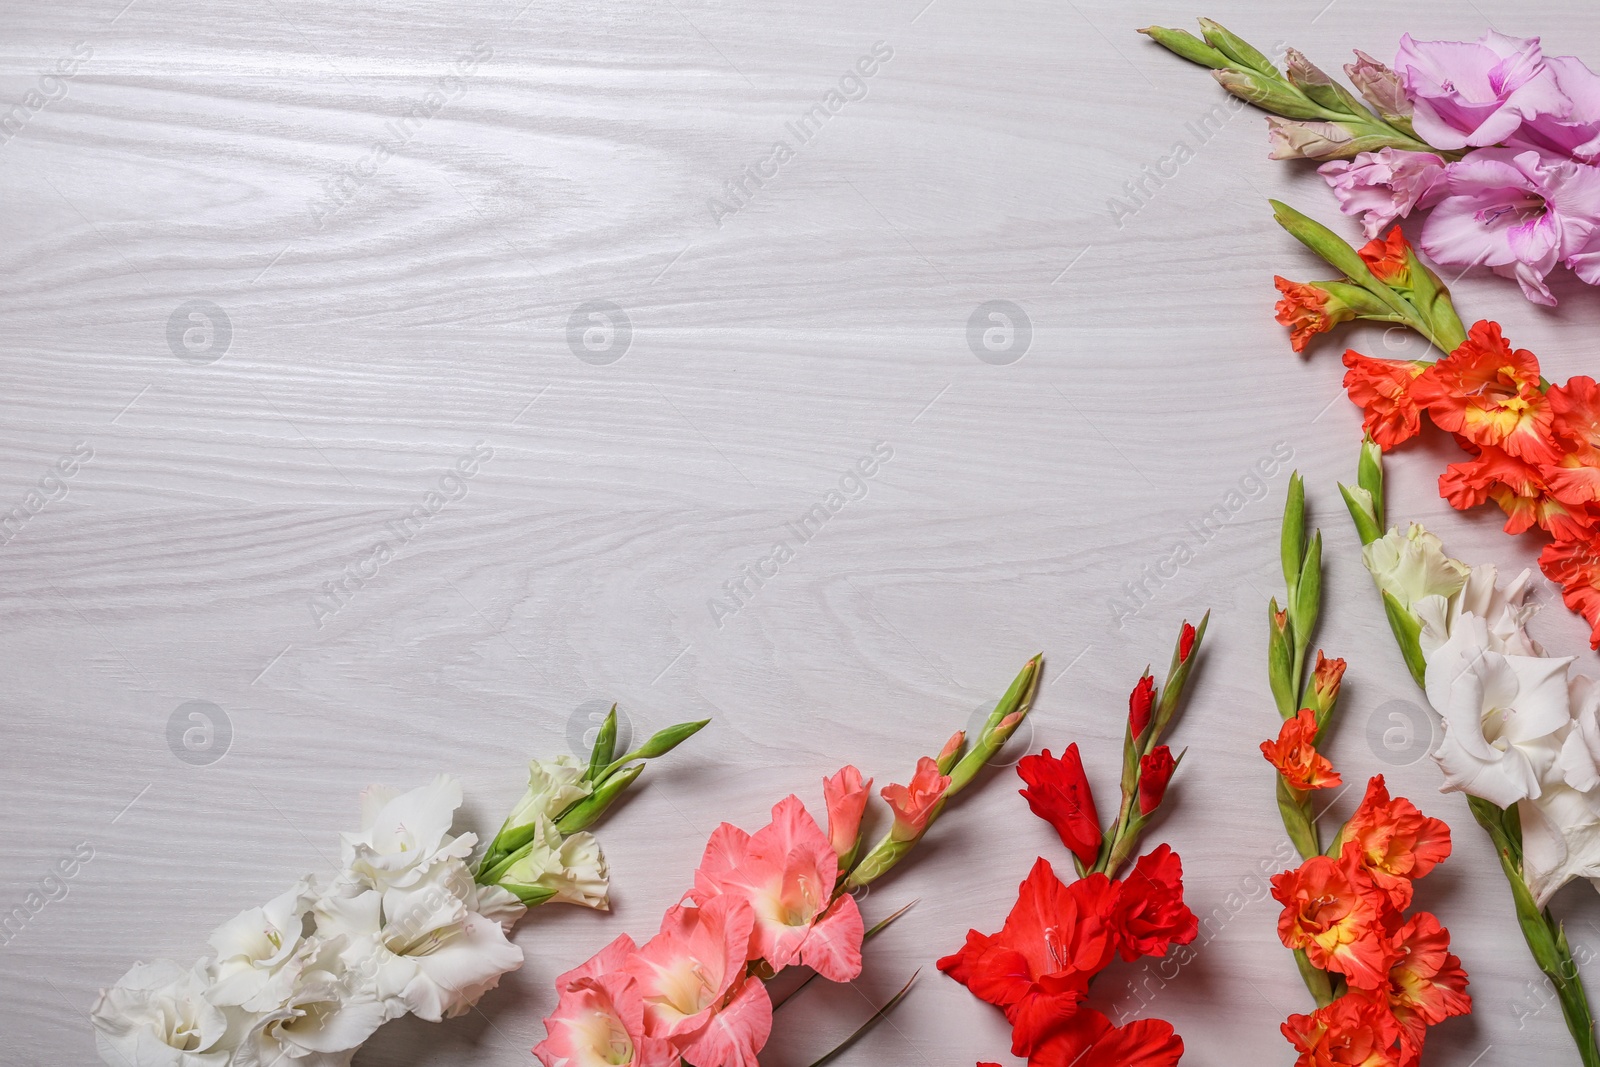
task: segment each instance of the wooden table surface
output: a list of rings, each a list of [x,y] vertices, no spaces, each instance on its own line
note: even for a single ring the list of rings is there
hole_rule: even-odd
[[[991,702],[1034,651],[1049,657],[1029,740],[1037,748],[1079,742],[1110,808],[1127,691],[1147,662],[1164,663],[1180,620],[1215,612],[1202,670],[1173,744],[1190,750],[1151,839],[1183,853],[1190,905],[1207,920],[1195,958],[1175,975],[1118,963],[1096,984],[1095,1003],[1114,1016],[1161,1015],[1185,1035],[1190,1065],[1291,1061],[1277,1024],[1308,1006],[1259,875],[1281,865],[1283,836],[1258,742],[1277,728],[1264,677],[1264,601],[1277,590],[1277,516],[1291,466],[1303,471],[1328,547],[1323,646],[1352,663],[1331,753],[1350,781],[1375,773],[1456,828],[1456,855],[1419,887],[1470,970],[1476,1013],[1433,1031],[1430,1063],[1576,1063],[1512,921],[1508,890],[1460,795],[1441,796],[1424,737],[1395,740],[1421,705],[1387,634],[1333,484],[1352,471],[1359,419],[1339,394],[1341,342],[1392,355],[1420,345],[1360,329],[1296,359],[1271,316],[1271,276],[1325,273],[1272,223],[1264,198],[1279,195],[1332,222],[1332,200],[1310,169],[1267,161],[1262,119],[1132,30],[1212,15],[1264,48],[1295,42],[1332,70],[1356,47],[1389,57],[1399,36],[1474,38],[1489,24],[1600,61],[1600,10],[1578,3],[1158,3],[624,3],[11,0],[1,17],[0,159],[7,236],[0,248],[0,511],[49,498],[0,548],[0,662],[5,663],[0,911],[22,905],[58,859],[87,842],[94,858],[0,946],[0,1065],[30,1067],[94,1062],[88,1005],[136,959],[198,957],[210,928],[328,862],[367,782],[409,786],[449,770],[469,793],[457,829],[490,830],[521,789],[522,762],[579,744],[595,708],[619,701],[636,736],[681,718],[715,717],[602,827],[617,904],[610,916],[550,907],[518,930],[530,961],[465,1020],[391,1023],[357,1059],[358,1067],[529,1064],[556,975],[623,930],[644,936],[688,882],[706,835],[721,818],[754,826],[786,791],[820,803],[819,777],[850,760],[885,784]],[[973,926],[995,929],[1035,855],[1068,859],[1003,767],[950,813],[915,859],[867,898],[869,921],[916,897],[917,908],[870,947],[864,977],[782,1012],[764,1063],[806,1065],[921,967],[908,1001],[840,1063],[937,1065],[1008,1059],[1003,1018],[931,968]],[[1558,311],[1532,308],[1502,280],[1473,274],[1454,286],[1465,315],[1495,317],[1557,377],[1590,370],[1600,294],[1560,278]],[[1531,565],[1538,545],[1504,538],[1493,515],[1450,513],[1433,488],[1448,447],[1431,441],[1392,460],[1392,512],[1432,523],[1459,556]],[[1578,884],[1556,900],[1581,959],[1600,949],[1600,899]],[[1585,629],[1542,584],[1541,634],[1554,649],[1583,651]],[[207,749],[180,744],[196,713],[215,723]]]

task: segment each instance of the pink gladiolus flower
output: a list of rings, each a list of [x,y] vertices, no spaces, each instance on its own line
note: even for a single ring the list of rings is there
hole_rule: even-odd
[[[754,917],[747,958],[766,960],[775,971],[800,961],[831,981],[844,982],[859,976],[864,925],[855,899],[847,895],[832,899],[838,872],[838,858],[827,838],[796,796],[788,796],[774,807],[770,824],[750,836],[727,824],[719,827],[708,847],[690,897],[703,907],[722,894],[745,900],[753,911]]]
[[[1441,150],[1498,145],[1516,132],[1524,120],[1540,114],[1564,115],[1570,106],[1545,62],[1537,38],[1517,39],[1490,30],[1478,42],[1418,41],[1404,34],[1394,67],[1414,105],[1413,126],[1421,139]]]
[[[894,840],[903,841],[913,840],[923,832],[934,809],[943,796],[951,781],[950,777],[940,773],[935,760],[923,756],[918,762],[917,769],[909,785],[892,784],[881,790],[881,794],[894,811],[894,822],[890,835]]]
[[[1510,147],[1531,147],[1546,155],[1564,156],[1585,163],[1595,163],[1600,157],[1600,77],[1576,57],[1565,56],[1546,59],[1546,65],[1566,103],[1560,112],[1542,112],[1528,117],[1509,141]]]
[[[1419,244],[1438,263],[1462,267],[1486,265],[1503,277],[1516,278],[1528,300],[1550,306],[1557,302],[1543,280],[1558,262],[1586,253],[1600,221],[1600,170],[1564,160],[1542,160],[1536,152],[1484,148],[1445,168],[1447,194],[1427,220]]]
[[[625,933],[585,964],[556,978],[560,999],[555,1011],[544,1020],[547,1037],[532,1051],[545,1067],[673,1067],[680,1059],[666,1040],[645,1036],[643,999],[635,979],[621,970],[625,961],[637,948]]]
[[[1433,207],[1445,195],[1444,160],[1433,153],[1411,152],[1385,147],[1376,152],[1361,152],[1351,160],[1335,160],[1323,164],[1317,169],[1331,187],[1345,215],[1361,215],[1364,235],[1370,240],[1398,219],[1408,217],[1413,210]]]
[[[823,788],[828,817],[828,832],[831,845],[837,855],[844,856],[854,848],[858,840],[860,825],[870,793],[871,779],[863,781],[860,771],[848,765],[830,778],[824,779]]]
[[[695,1067],[757,1067],[757,1055],[771,1033],[772,1005],[761,980],[746,974],[746,955],[755,919],[749,904],[737,896],[719,895],[700,907],[678,906],[666,911],[659,934],[626,958],[622,967],[636,982],[642,998],[645,1034],[665,1040]]]

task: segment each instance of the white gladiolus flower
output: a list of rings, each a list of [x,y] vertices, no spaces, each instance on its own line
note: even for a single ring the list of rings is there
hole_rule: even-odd
[[[449,775],[439,775],[428,785],[403,793],[382,787],[371,787],[363,793],[363,830],[358,834],[343,833],[343,862],[358,885],[380,890],[410,886],[425,876],[432,865],[448,859],[465,859],[478,839],[471,833],[452,838],[449,833],[455,810],[463,802],[460,781]]]
[[[346,1067],[355,1051],[385,1021],[400,1014],[398,1009],[375,998],[365,986],[360,975],[347,969],[340,953],[342,942],[338,939],[306,941],[273,984],[284,991],[283,1001],[255,1017],[235,1056],[234,1067]]]
[[[368,890],[352,896],[328,894],[315,905],[319,931],[344,938],[346,966],[363,976],[366,990],[378,1000],[390,1001],[431,1022],[464,1013],[508,971],[516,969],[524,961],[522,949],[509,941],[501,922],[470,909],[479,893],[470,873],[458,861],[436,865],[426,878],[406,887],[384,891]]]
[[[587,767],[571,755],[564,755],[552,760],[544,761],[538,760],[530,761],[528,788],[506,820],[506,828],[530,825],[542,816],[553,820],[574,803],[590,795],[592,788],[588,783],[580,781]]]
[[[1504,807],[1541,796],[1542,783],[1556,767],[1571,717],[1567,673],[1572,657],[1557,659],[1505,654],[1493,650],[1487,624],[1474,615],[1462,615],[1447,639],[1427,660],[1426,695],[1443,720],[1444,736],[1433,756],[1445,775],[1444,791],[1463,791]]]
[[[216,956],[215,980],[208,998],[217,1005],[240,1006],[251,1012],[271,1011],[283,1000],[284,991],[273,988],[275,980],[294,957],[302,942],[304,918],[312,902],[312,882],[308,878],[299,880],[294,887],[260,907],[248,909],[216,929],[209,939]]]
[[[1537,800],[1524,801],[1518,806],[1523,838],[1523,877],[1541,908],[1557,891],[1573,878],[1587,878],[1600,890],[1600,793],[1574,789],[1562,783],[1556,783],[1544,791]]]
[[[98,1051],[105,1063],[134,1067],[226,1067],[230,1060],[236,1019],[205,997],[210,981],[206,959],[187,970],[169,959],[135,964],[114,987],[102,991],[91,1010]]]
[[[563,838],[549,819],[542,819],[528,853],[510,865],[498,882],[528,903],[554,899],[602,910],[609,909],[607,865],[597,839],[587,832],[579,832]]]
[[[1543,649],[1527,635],[1525,627],[1538,608],[1526,600],[1531,590],[1532,572],[1526,569],[1506,587],[1497,586],[1497,568],[1486,563],[1471,569],[1459,590],[1451,596],[1431,595],[1412,603],[1411,608],[1422,626],[1418,644],[1427,657],[1445,643],[1462,617],[1471,615],[1485,622],[1489,649],[1504,654],[1527,656],[1543,656]]]
[[[1466,565],[1447,556],[1439,539],[1414,522],[1403,535],[1397,528],[1391,528],[1385,536],[1366,545],[1363,550],[1363,560],[1379,590],[1393,595],[1402,606],[1409,609],[1420,600],[1432,596],[1452,597],[1462,588],[1469,571]]]

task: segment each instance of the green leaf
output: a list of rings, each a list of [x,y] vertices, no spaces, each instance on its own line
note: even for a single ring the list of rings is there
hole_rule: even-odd
[[[1281,526],[1280,549],[1282,568],[1288,592],[1288,602],[1293,603],[1304,556],[1304,517],[1305,505],[1303,480],[1296,470],[1291,474]]]
[[[1338,487],[1357,529],[1361,542],[1364,546],[1382,537],[1383,533],[1380,519],[1375,515],[1376,506],[1371,495],[1366,489],[1339,483]]]
[[[1386,613],[1404,659],[1416,683],[1420,686],[1425,686],[1426,660],[1420,648],[1420,622],[1389,591],[1383,591],[1382,595]]]
[[[1299,580],[1293,594],[1293,604],[1290,610],[1291,625],[1297,650],[1308,648],[1320,608],[1322,538],[1319,530],[1312,533],[1301,568]]]

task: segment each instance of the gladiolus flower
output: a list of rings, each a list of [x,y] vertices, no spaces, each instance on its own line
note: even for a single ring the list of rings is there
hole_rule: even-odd
[[[1416,435],[1421,429],[1420,408],[1413,394],[1413,386],[1430,364],[1413,361],[1394,361],[1371,358],[1348,349],[1342,359],[1347,370],[1343,383],[1350,400],[1363,409],[1363,429],[1386,451]]]
[[[1560,457],[1550,437],[1554,412],[1540,388],[1540,371],[1537,358],[1529,350],[1512,349],[1495,322],[1482,320],[1473,325],[1466,340],[1456,350],[1424,371],[1411,390],[1417,404],[1426,407],[1433,421],[1444,430],[1460,434],[1479,446],[1494,446],[1531,463],[1553,462]]]
[[[766,960],[775,972],[799,961],[833,982],[849,981],[860,974],[864,926],[855,899],[847,894],[833,899],[839,861],[830,843],[798,798],[790,795],[773,807],[771,822],[752,836],[726,822],[712,835],[690,896],[702,908],[724,893],[748,902],[754,916],[748,958]]]
[[[1562,454],[1555,464],[1542,468],[1552,494],[1565,503],[1576,506],[1600,502],[1600,386],[1591,377],[1575,376],[1563,385],[1553,386],[1546,395],[1554,415],[1552,429]]]
[[[1370,239],[1377,237],[1384,227],[1410,215],[1414,209],[1432,207],[1444,194],[1444,159],[1434,153],[1414,152],[1385,147],[1376,152],[1360,152],[1351,160],[1333,160],[1318,166],[1318,172],[1330,186],[1339,202],[1341,213],[1351,216],[1361,215],[1364,235]]]
[[[837,855],[843,857],[855,849],[859,835],[860,825],[870,793],[871,779],[863,780],[859,770],[853,766],[848,765],[823,782],[824,796],[828,817],[828,831],[830,844]]]
[[[915,840],[926,828],[928,821],[950,784],[950,777],[941,773],[935,760],[928,757],[921,757],[918,762],[917,769],[909,785],[892,784],[879,791],[894,812],[894,822],[890,836],[897,841]]]
[[[1400,1029],[1402,1052],[1420,1055],[1426,1027],[1437,1024],[1450,1017],[1470,1013],[1472,1000],[1465,992],[1468,980],[1458,957],[1450,953],[1448,932],[1430,912],[1418,912],[1394,934],[1391,943],[1398,958],[1390,969],[1387,996],[1389,1006]]]
[[[1570,507],[1554,496],[1542,472],[1554,469],[1548,466],[1536,466],[1496,448],[1483,446],[1473,460],[1450,464],[1439,478],[1440,494],[1454,507],[1465,510],[1493,499],[1507,516],[1506,533],[1519,534],[1536,525],[1560,539],[1582,538],[1595,519],[1586,507]]]
[[[1297,283],[1275,275],[1275,284],[1282,296],[1275,306],[1276,321],[1291,329],[1291,347],[1296,352],[1302,352],[1314,336],[1327,331],[1337,324],[1358,318],[1355,309],[1315,283]]]
[[[1138,806],[1141,816],[1147,816],[1159,806],[1176,765],[1168,746],[1161,745],[1141,758],[1138,782]]]
[[[1052,824],[1063,843],[1085,867],[1094,864],[1103,839],[1093,797],[1076,744],[1070,744],[1058,759],[1053,757],[1047,748],[1038,755],[1024,756],[1017,764],[1018,773],[1028,786],[1019,793],[1027,800],[1032,813]]]
[[[1272,879],[1272,894],[1284,907],[1278,922],[1279,937],[1287,948],[1304,950],[1313,966],[1344,974],[1353,988],[1379,988],[1386,980],[1391,956],[1381,923],[1388,910],[1388,900],[1368,874],[1347,857],[1337,861],[1318,854],[1305,861],[1299,868],[1283,872]]]
[[[1563,600],[1567,607],[1581,615],[1592,626],[1591,647],[1600,650],[1600,533],[1593,533],[1581,540],[1557,542],[1545,547],[1539,561],[1543,574],[1563,587]]]
[[[1154,679],[1150,674],[1144,674],[1129,695],[1129,723],[1131,736],[1136,739],[1142,736],[1150,721],[1155,691]]]
[[[1342,658],[1328,659],[1319,649],[1312,675],[1313,689],[1324,706],[1331,706],[1336,700],[1347,664]]]
[[[597,1067],[614,1064],[629,1067],[673,1067],[680,1059],[666,1040],[645,1035],[643,1000],[636,980],[621,969],[625,961],[637,948],[625,933],[580,967],[560,975],[555,982],[560,998],[555,1011],[543,1021],[547,1036],[532,1052],[547,1067]]]
[[[1300,1054],[1295,1067],[1397,1067],[1401,1062],[1393,1049],[1399,1037],[1399,1027],[1385,1005],[1359,992],[1350,992],[1309,1015],[1292,1015],[1281,1027],[1282,1032]]]
[[[1112,962],[1118,947],[1119,933],[1108,920],[1119,886],[1098,872],[1065,886],[1046,861],[1040,858],[1019,888],[1018,899],[999,933],[991,936],[970,929],[965,945],[956,953],[938,960],[937,966],[980,998],[1004,1009],[1013,1026],[1013,1054],[1028,1055],[1084,998],[1089,980]]]
[[[1184,1045],[1169,1023],[1156,1019],[1141,1019],[1116,1028],[1104,1014],[1090,1009],[1080,1009],[1045,1039],[1029,1056],[1029,1067],[1176,1067],[1183,1053]]]
[[[1409,253],[1410,247],[1399,227],[1395,225],[1385,237],[1372,239],[1358,250],[1358,254],[1368,268],[1379,280],[1395,289],[1407,289],[1411,288]]]
[[[1518,129],[1524,120],[1540,113],[1563,113],[1568,105],[1544,61],[1538,38],[1518,39],[1490,30],[1476,42],[1417,41],[1408,34],[1401,38],[1395,69],[1414,107],[1413,121],[1419,137],[1435,147],[1450,150],[1499,144]]]
[[[1122,883],[1108,920],[1117,932],[1119,952],[1129,962],[1144,956],[1162,957],[1172,944],[1186,945],[1193,941],[1198,931],[1198,919],[1183,901],[1182,860],[1166,843],[1139,858],[1132,873]]]
[[[1451,841],[1449,827],[1440,820],[1425,816],[1406,798],[1390,798],[1382,774],[1370,779],[1365,797],[1346,825],[1344,831],[1343,853],[1364,869],[1399,910],[1409,906],[1413,895],[1412,882],[1425,875],[1450,855]]]
[[[1191,654],[1197,635],[1197,631],[1193,625],[1185,621],[1180,630],[1179,649],[1179,663],[1186,662]]]
[[[1330,788],[1342,785],[1342,780],[1329,760],[1315,749],[1317,727],[1315,711],[1304,707],[1294,717],[1284,721],[1277,740],[1261,742],[1260,748],[1264,756],[1278,771],[1292,787],[1303,791]]]
[[[700,907],[677,906],[666,911],[659,933],[624,960],[623,967],[637,982],[642,999],[646,1035],[670,1041],[683,1057],[698,1067],[751,1067],[771,1032],[772,1006],[763,983],[757,977],[745,975],[745,964],[755,920],[750,904],[735,895],[718,895]]]

